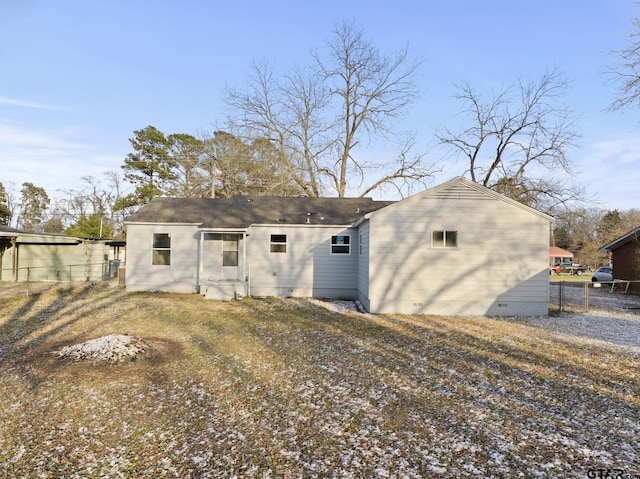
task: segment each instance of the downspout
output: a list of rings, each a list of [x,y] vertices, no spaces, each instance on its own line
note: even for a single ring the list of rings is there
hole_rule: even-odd
[[[246,231],[243,231],[242,236],[242,256],[243,254],[242,261],[242,276],[247,284],[247,290],[246,292],[247,296],[250,296],[250,279],[247,274],[246,253],[246,240],[247,236]]]
[[[198,294],[202,294],[201,287],[201,279],[203,271],[203,265],[204,237],[204,233],[201,229],[200,233],[199,248],[198,268],[197,273],[197,283],[196,290]]]
[[[14,281],[18,282],[18,254],[17,239],[18,238],[14,237],[11,240],[11,244],[13,249],[12,262],[12,273],[14,277]]]

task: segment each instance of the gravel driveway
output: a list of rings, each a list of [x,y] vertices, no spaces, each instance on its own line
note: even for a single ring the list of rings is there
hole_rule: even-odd
[[[603,342],[608,342],[615,348],[623,349],[635,355],[640,356],[640,296],[617,291],[611,292],[609,287],[597,288],[589,287],[589,311],[584,313],[565,313],[553,314],[547,317],[521,318],[514,319],[514,321],[546,329],[560,333],[582,338],[586,341],[603,346]],[[569,286],[564,289],[565,298],[574,304],[581,304],[584,293],[583,286]]]

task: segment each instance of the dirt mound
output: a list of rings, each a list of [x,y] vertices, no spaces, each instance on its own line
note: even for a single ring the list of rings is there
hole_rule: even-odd
[[[66,346],[53,352],[58,357],[77,361],[84,360],[96,360],[115,363],[135,360],[140,355],[150,350],[149,345],[141,338],[131,336],[123,334],[112,334],[77,344]]]

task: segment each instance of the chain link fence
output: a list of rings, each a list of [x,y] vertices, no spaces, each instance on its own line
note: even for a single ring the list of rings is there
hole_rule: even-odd
[[[27,296],[70,284],[91,281],[107,281],[117,277],[121,263],[117,260],[94,263],[87,263],[48,267],[23,267],[15,269],[8,269],[0,270],[0,297]]]
[[[635,281],[617,280],[605,282],[577,281],[565,281],[563,280],[550,282],[549,289],[549,310],[552,312],[568,312],[583,313],[588,312],[594,307],[607,309],[613,307],[618,303],[622,306],[627,302],[626,298],[636,294],[628,291],[636,289],[640,281]],[[606,298],[608,304],[603,304],[603,298]]]
[[[551,282],[549,286],[550,304],[549,310],[559,312],[563,311],[580,312],[585,312],[589,311],[589,291],[590,283],[585,281],[560,281],[556,282]]]

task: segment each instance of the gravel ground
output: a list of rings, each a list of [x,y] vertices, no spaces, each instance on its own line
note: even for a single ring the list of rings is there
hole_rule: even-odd
[[[547,316],[518,318],[506,318],[507,320],[540,328],[569,336],[580,338],[585,342],[603,345],[610,342],[610,347],[640,356],[640,296],[616,291],[610,292],[610,288],[595,288],[589,287],[589,299],[590,311],[583,313],[558,313]],[[348,301],[332,301],[310,300],[316,304],[321,305],[330,310],[340,312],[354,312],[358,310],[354,302]],[[565,288],[565,298],[573,304],[581,304],[584,293],[582,286]]]
[[[640,356],[640,296],[617,291],[611,292],[609,287],[595,288],[589,287],[589,311],[584,313],[567,313],[553,314],[546,317],[522,318],[516,321],[570,336],[581,338],[586,342],[600,343],[607,342],[616,347]],[[580,304],[584,294],[583,287],[566,287],[564,291],[565,297],[574,304]]]

